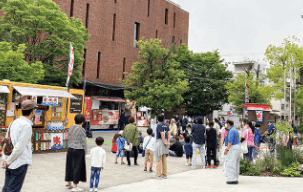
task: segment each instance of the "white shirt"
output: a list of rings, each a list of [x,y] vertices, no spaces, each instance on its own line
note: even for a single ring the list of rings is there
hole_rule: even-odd
[[[23,165],[27,164],[30,165],[32,164],[32,154],[31,145],[32,127],[33,123],[27,118],[23,116],[21,116],[21,117],[15,120],[11,123],[10,130],[10,135],[14,148],[10,156],[5,156],[3,153],[2,159],[6,159],[6,163],[9,164],[9,169],[16,169]],[[6,136],[7,137],[8,136],[8,132],[7,131]]]
[[[96,167],[100,168],[105,166],[106,160],[106,151],[101,147],[97,146],[93,148],[92,148],[89,155],[85,156],[88,158],[91,158],[91,165],[92,167]]]
[[[150,136],[146,136],[144,139],[143,144],[143,149],[148,149],[152,151],[155,151],[156,145],[155,147],[156,140],[155,138]]]
[[[219,124],[215,122],[214,125],[214,127],[212,128],[216,129],[217,135],[219,132],[220,128]]]

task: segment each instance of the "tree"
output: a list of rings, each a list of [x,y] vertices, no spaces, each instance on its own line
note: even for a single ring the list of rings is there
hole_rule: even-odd
[[[189,90],[183,94],[184,101],[180,107],[185,107],[187,113],[191,116],[196,116],[200,115],[205,116],[211,114],[215,110],[219,110],[222,108],[223,104],[228,102],[228,95],[225,86],[228,80],[232,77],[232,73],[227,70],[227,64],[223,64],[224,60],[220,58],[218,51],[203,53],[193,53],[189,51],[187,46],[184,44],[177,48],[177,53],[176,60],[180,62],[180,66],[185,72],[186,78],[190,79],[189,80]]]
[[[249,93],[249,102],[251,103],[255,103],[270,104],[270,101],[273,95],[273,88],[269,85],[266,86],[259,82],[263,79],[261,77],[256,79],[255,73],[251,73],[251,71],[249,76],[248,77],[244,71],[243,73],[239,73],[235,78],[235,82],[228,82],[226,85],[229,94],[228,99],[228,101],[233,105],[237,107],[242,107],[243,104],[245,104],[245,81],[246,79]],[[242,109],[236,109],[236,112],[240,114],[242,113]]]
[[[187,84],[187,80],[184,80],[184,72],[178,68],[180,68],[180,64],[175,60],[174,45],[168,49],[161,47],[161,40],[157,39],[151,39],[147,41],[138,40],[137,45],[141,48],[137,55],[140,61],[133,64],[131,73],[126,73],[126,78],[122,83],[129,89],[124,92],[126,98],[136,101],[138,106],[146,106],[152,108],[154,113],[161,113],[169,110],[176,104],[183,102],[182,94],[188,89]],[[134,89],[130,87],[136,87]]]
[[[36,62],[33,62],[30,64],[24,60],[24,51],[27,47],[23,44],[22,44],[17,47],[17,51],[13,51],[12,46],[7,42],[0,42],[0,79],[8,79],[12,81],[24,82],[31,83],[36,83],[41,79],[43,78],[44,74],[43,65],[40,61]]]
[[[0,8],[4,15],[0,19],[0,36],[6,41],[11,42],[13,50],[17,50],[17,47],[21,44],[27,44],[26,48],[24,52],[25,56],[25,60],[29,62],[29,64],[41,61],[45,70],[45,77],[37,82],[44,84],[64,86],[66,82],[69,52],[69,44],[71,43],[74,48],[74,67],[73,74],[70,80],[70,85],[76,85],[80,82],[81,74],[79,71],[84,59],[80,57],[84,52],[84,45],[88,40],[90,35],[86,33],[86,29],[83,25],[80,19],[76,19],[72,17],[69,20],[67,15],[61,11],[60,7],[57,4],[50,0],[0,0]]]

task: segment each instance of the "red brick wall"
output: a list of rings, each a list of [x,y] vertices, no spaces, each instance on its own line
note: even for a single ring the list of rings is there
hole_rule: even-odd
[[[173,36],[175,36],[175,40],[182,39],[182,43],[188,44],[189,13],[164,0],[150,0],[150,14],[147,18],[148,0],[117,0],[117,4],[112,0],[74,0],[74,6],[73,17],[82,19],[84,26],[86,15],[86,4],[89,3],[89,12],[88,31],[91,35],[90,40],[86,45],[87,49],[86,60],[86,76],[88,80],[114,84],[120,84],[119,79],[122,79],[123,67],[123,58],[126,57],[126,63],[125,70],[131,73],[131,67],[133,62],[137,61],[138,48],[134,48],[134,22],[140,22],[140,40],[143,36],[146,39],[155,38],[156,34],[156,30],[158,30],[158,38],[162,39],[166,46],[170,45]],[[71,0],[52,0],[60,6],[63,12],[70,16]],[[98,51],[101,51],[100,78],[96,79],[97,73],[97,69]],[[116,13],[115,41],[112,41],[113,21],[113,14]],[[165,9],[168,8],[168,25],[165,24]],[[174,11],[176,14],[175,28],[173,28]],[[177,44],[179,46],[180,40]]]

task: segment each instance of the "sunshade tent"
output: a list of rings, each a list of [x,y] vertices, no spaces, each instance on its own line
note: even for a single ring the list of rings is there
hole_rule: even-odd
[[[76,99],[77,99],[76,97],[64,90],[45,89],[40,88],[24,87],[17,86],[13,86],[13,87],[16,91],[22,95],[24,95],[31,96],[29,95],[40,96],[57,97],[69,98]]]
[[[10,93],[10,92],[7,86],[0,85],[0,93]]]

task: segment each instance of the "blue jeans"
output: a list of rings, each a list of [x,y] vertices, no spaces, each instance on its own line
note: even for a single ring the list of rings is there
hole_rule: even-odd
[[[199,150],[200,155],[202,163],[202,166],[205,166],[205,146],[204,144],[202,145],[197,144],[193,142],[192,146],[193,148],[193,158],[192,162],[193,162],[192,166],[195,167],[196,167],[197,157],[197,150]]]
[[[90,184],[90,188],[93,188],[94,181],[95,179],[95,188],[98,188],[99,180],[101,169],[100,167],[91,167],[91,173]]]
[[[2,192],[20,192],[24,181],[28,166],[27,164],[25,165],[23,165],[16,169],[11,169],[7,168],[5,172],[5,181],[4,186]]]
[[[177,157],[176,153],[174,152],[176,151],[169,150],[169,155],[175,157]]]
[[[249,160],[247,161],[252,161],[253,159],[253,152],[255,147],[250,145],[246,146],[248,147],[248,153],[246,154],[242,154],[244,155],[244,159]]]

